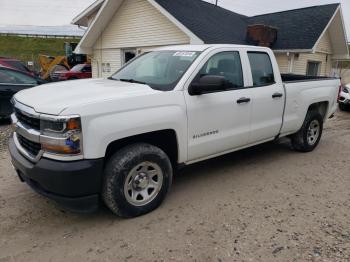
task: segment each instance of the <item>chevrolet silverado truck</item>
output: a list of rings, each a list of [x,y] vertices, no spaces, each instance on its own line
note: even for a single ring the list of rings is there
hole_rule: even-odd
[[[69,209],[77,211],[94,211],[102,201],[116,214],[123,217],[135,217],[149,212],[157,208],[165,198],[172,184],[173,169],[283,137],[290,137],[293,149],[303,152],[311,152],[318,144],[322,135],[323,123],[336,112],[340,79],[291,75],[281,75],[274,55],[270,48],[233,45],[186,45],[161,48],[141,55],[129,62],[108,79],[91,79],[47,84],[17,93],[13,100],[15,112],[12,116],[14,132],[9,142],[9,149],[14,167],[19,177],[37,192],[54,200]]]

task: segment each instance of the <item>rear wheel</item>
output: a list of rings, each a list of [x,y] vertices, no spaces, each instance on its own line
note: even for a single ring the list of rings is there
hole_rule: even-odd
[[[120,150],[113,155],[108,162],[105,169],[103,191],[102,193],[105,204],[116,214],[123,217],[135,217],[150,212],[158,207],[165,198],[170,188],[172,181],[172,169],[170,161],[166,154],[160,149],[149,144],[140,144],[142,143],[128,146]]]
[[[305,119],[302,127],[297,133],[292,136],[292,145],[295,150],[302,152],[309,152],[314,150],[318,145],[322,135],[323,127],[323,118],[321,114],[315,111],[309,111]]]

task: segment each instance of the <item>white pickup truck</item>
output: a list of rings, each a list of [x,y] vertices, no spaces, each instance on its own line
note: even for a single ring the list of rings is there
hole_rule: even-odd
[[[274,54],[270,49],[261,47],[230,45],[187,45],[161,48],[139,56],[127,64],[108,79],[98,79],[71,81],[44,85],[20,92],[13,99],[15,112],[12,116],[14,132],[9,144],[13,165],[20,178],[38,192],[73,210],[82,211],[91,211],[97,208],[101,199],[116,214],[125,217],[139,216],[153,210],[159,206],[169,191],[172,182],[173,170],[179,166],[186,165],[283,137],[290,137],[293,149],[303,152],[312,151],[318,144],[322,134],[323,124],[336,111],[340,80],[332,78],[312,77],[289,75],[281,76]]]

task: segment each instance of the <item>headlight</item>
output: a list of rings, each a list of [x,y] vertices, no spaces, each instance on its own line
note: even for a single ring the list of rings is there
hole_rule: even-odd
[[[345,86],[343,88],[343,92],[345,93],[349,93],[350,92],[350,88]]]
[[[77,156],[82,155],[82,136],[81,121],[80,117],[62,118],[61,117],[56,119],[54,118],[45,118],[41,119],[40,126],[41,132],[40,141],[43,149],[45,153],[64,156]]]

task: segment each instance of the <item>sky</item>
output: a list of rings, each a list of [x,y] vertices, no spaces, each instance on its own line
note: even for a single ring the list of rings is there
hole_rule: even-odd
[[[0,0],[0,25],[25,25],[48,26],[57,26],[70,24],[71,20],[95,0]],[[348,38],[350,43],[350,0],[218,0],[220,6],[242,14],[250,16],[266,13],[303,7],[330,3],[341,2],[343,7],[343,13],[346,25]],[[206,0],[209,2],[215,2],[215,0]]]

